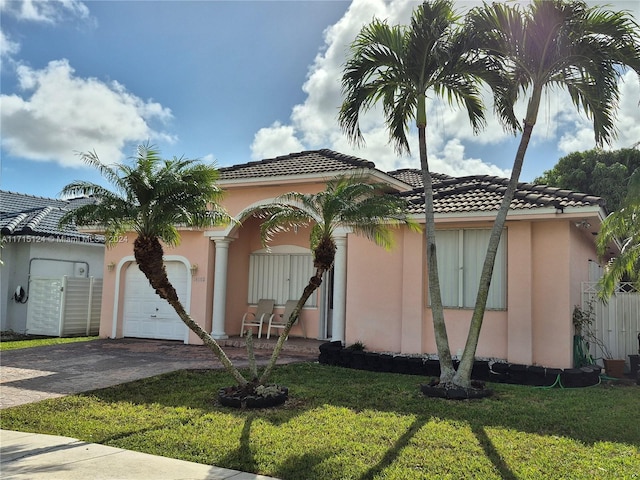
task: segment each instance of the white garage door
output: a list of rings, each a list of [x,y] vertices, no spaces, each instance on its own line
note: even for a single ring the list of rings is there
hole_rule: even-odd
[[[125,279],[124,328],[124,337],[131,337],[157,339],[184,340],[188,328],[180,319],[168,302],[157,295],[136,263],[132,263],[126,270]],[[166,262],[165,265],[169,279],[176,289],[177,293],[186,309],[187,307],[184,303],[187,299],[187,270],[184,264],[180,262]]]

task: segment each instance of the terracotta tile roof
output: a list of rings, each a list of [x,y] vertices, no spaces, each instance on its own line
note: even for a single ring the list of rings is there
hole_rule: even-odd
[[[363,169],[375,169],[375,163],[356,157],[343,154],[327,149],[305,151],[249,163],[220,168],[220,180],[248,179],[249,178],[266,177],[287,176],[305,174],[324,174],[341,171]]]
[[[329,174],[333,172],[361,169],[377,170],[374,163],[357,157],[346,155],[326,149],[294,153],[260,161],[220,168],[220,180],[227,180],[289,176],[308,174]],[[436,213],[458,213],[492,211],[498,210],[502,197],[509,179],[486,175],[456,177],[432,172]],[[604,201],[599,197],[569,191],[543,185],[535,185],[527,183],[519,183],[511,208],[517,210],[522,210],[551,207],[560,209],[577,206],[604,206]],[[422,184],[422,172],[417,169],[401,169],[385,173],[414,189],[400,194],[411,201],[411,213],[418,214],[424,213]]]
[[[423,184],[421,170],[415,169],[401,169],[392,171],[387,174],[395,178],[416,188],[422,188]],[[453,179],[454,177],[445,174],[435,173],[432,172],[432,183],[435,185],[443,181]]]
[[[96,243],[104,243],[104,237],[79,232],[75,226],[69,225],[62,229],[58,228],[58,223],[64,213],[69,210],[92,201],[88,198],[83,198],[64,200],[33,196],[6,191],[0,191],[0,233],[5,236],[24,236],[53,237],[64,240],[75,241],[82,241]]]
[[[508,183],[509,179],[486,175],[458,177],[448,177],[434,174],[434,205],[436,213],[458,213],[492,211],[497,211]],[[537,185],[520,182],[517,188],[514,199],[511,204],[511,210],[528,210],[532,209],[550,207],[562,210],[569,207],[592,206],[599,206],[604,207],[604,200],[599,197],[543,185]],[[410,201],[411,205],[410,212],[414,214],[424,214],[424,194],[422,188],[421,176],[420,182],[412,183],[416,187],[413,191],[400,194]],[[415,170],[415,178],[418,178],[419,170]],[[390,172],[389,175],[395,176],[397,172]],[[405,178],[409,175],[403,172]]]

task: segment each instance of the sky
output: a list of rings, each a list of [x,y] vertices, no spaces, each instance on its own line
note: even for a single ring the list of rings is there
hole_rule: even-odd
[[[105,165],[129,161],[140,143],[154,144],[165,158],[179,157],[194,158],[223,167],[297,152],[325,148],[373,161],[382,171],[419,167],[416,134],[410,134],[411,155],[398,156],[389,142],[381,114],[377,109],[360,118],[366,146],[354,146],[338,127],[337,116],[342,99],[340,78],[351,44],[362,27],[376,17],[392,24],[407,24],[418,2],[407,0],[242,1],[100,0],[0,0],[0,102],[1,168],[0,189],[57,199],[64,185],[78,179],[107,185],[94,169],[82,163],[80,152],[95,152]],[[491,99],[487,96],[487,128],[474,135],[464,113],[435,98],[428,101],[428,146],[432,171],[457,176],[483,174],[509,176],[519,137],[504,132],[491,112]],[[554,166],[562,155],[595,147],[590,120],[575,109],[565,91],[550,91],[545,97],[520,179],[529,182]],[[617,119],[618,137],[609,148],[628,148],[640,141],[640,82],[632,72],[625,73]],[[635,0],[609,0],[604,3],[617,10],[627,9],[640,19],[640,3]],[[462,11],[480,3],[461,0],[455,4]]]

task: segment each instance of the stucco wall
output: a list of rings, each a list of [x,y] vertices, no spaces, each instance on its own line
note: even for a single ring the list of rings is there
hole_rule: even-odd
[[[165,249],[165,253],[171,255],[179,255],[185,257],[191,265],[198,265],[197,269],[191,277],[191,299],[188,311],[193,319],[207,331],[211,332],[212,318],[212,304],[213,292],[211,287],[213,283],[213,270],[207,267],[213,263],[213,248],[209,239],[204,237],[201,231],[181,231],[182,240],[179,246],[172,248]],[[198,344],[203,343],[196,334],[189,331],[189,343]]]
[[[572,354],[571,304],[570,291],[570,234],[568,222],[557,221],[533,223],[533,285],[532,296],[533,326],[533,363],[550,367],[566,368],[571,366]]]
[[[514,363],[535,364],[563,368],[572,366],[572,342],[571,309],[579,300],[579,282],[588,279],[588,258],[595,259],[592,240],[565,218],[551,219],[531,216],[507,221],[507,309],[486,311],[476,356],[504,359]],[[348,235],[345,344],[363,341],[370,350],[436,354],[426,275],[424,235],[403,230],[395,232],[396,246],[388,252],[368,240],[353,234]],[[247,311],[249,260],[251,253],[262,249],[258,218],[244,218],[241,225],[228,229],[214,229],[230,239],[227,277],[225,331],[228,335],[239,335],[242,315]],[[190,264],[198,264],[198,270],[192,278],[190,310],[194,318],[210,332],[214,298],[215,243],[204,232],[184,231],[181,245],[164,253],[185,257]],[[285,191],[315,192],[325,187],[321,183],[305,185],[255,186],[229,188],[224,204],[232,215],[238,216],[250,205],[265,204]],[[460,353],[466,341],[472,310],[447,308],[445,314],[452,355]],[[115,291],[115,272],[105,272],[101,335],[111,337],[114,300],[116,293],[122,300],[124,293],[121,281],[119,293]],[[270,243],[271,247],[291,245],[309,248],[308,228],[301,228],[296,232],[280,233]],[[133,236],[106,252],[105,264],[118,264],[122,258],[133,254]],[[321,307],[303,309],[302,316],[310,338],[316,338],[319,331]],[[439,228],[491,228],[491,222],[468,219],[439,221]],[[120,300],[119,306],[117,335],[121,335],[122,305]],[[292,336],[302,335],[301,327],[295,326]],[[191,335],[189,342],[200,343],[199,339]]]
[[[212,329],[212,319],[214,296],[215,242],[200,231],[183,230],[181,234],[181,244],[175,247],[164,247],[165,255],[182,257],[191,265],[199,265],[191,279],[191,301],[185,306],[194,320],[210,333]],[[231,336],[240,334],[242,315],[253,307],[247,303],[249,260],[251,252],[262,249],[258,220],[254,218],[247,218],[244,223],[233,230],[229,247],[226,301],[225,332]],[[124,298],[126,294],[125,271],[132,260],[135,235],[130,233],[106,252],[104,262],[105,266],[112,264],[114,269],[105,268],[106,272],[104,282],[100,332],[100,337],[112,337],[113,333],[114,308],[117,308],[116,319],[116,337],[122,336]],[[276,236],[270,245],[297,245],[305,248],[309,248],[309,233],[307,229],[299,229],[297,233],[291,232]],[[305,308],[301,316],[310,337],[315,339],[318,328],[319,308]],[[194,333],[189,332],[189,343],[198,344],[203,343]],[[302,336],[302,328],[297,325],[292,330],[291,336]],[[282,313],[283,308],[277,307],[274,312]],[[131,258],[126,262],[122,262],[123,258]]]
[[[228,212],[233,216],[238,218],[240,213],[248,207],[257,204],[265,204],[270,202],[277,197],[287,192],[293,191],[306,194],[319,192],[325,189],[325,184],[317,182],[315,183],[291,183],[273,186],[266,185],[260,186],[253,184],[246,186],[232,186],[224,187],[226,191],[223,203]]]
[[[513,221],[507,223],[507,310],[486,310],[476,356],[508,360],[513,363],[534,364],[564,368],[570,367],[572,360],[572,331],[570,317],[575,295],[580,295],[575,281],[588,276],[588,259],[593,257],[593,249],[588,238],[573,229],[570,221]],[[373,350],[436,354],[431,310],[428,304],[425,261],[423,256],[424,242],[422,236],[405,232],[398,235],[399,241],[394,251],[385,252],[364,239],[349,236],[348,283],[346,330],[346,344],[361,341]],[[466,342],[472,310],[446,308],[445,318],[452,355],[460,354]],[[446,228],[469,227],[468,224],[448,224]],[[411,316],[411,309],[417,308],[422,314]]]
[[[512,363],[527,364],[533,364],[533,313],[532,309],[533,299],[533,226],[531,222],[510,222],[507,227],[508,235],[508,263],[507,267],[509,283],[508,288],[508,324],[504,332],[506,336],[506,353],[502,358],[509,359]]]
[[[396,246],[389,252],[366,239],[352,234],[348,236],[347,287],[345,341],[347,345],[359,341],[364,343],[370,350],[401,351],[403,264],[402,232],[396,235]]]
[[[570,251],[571,259],[570,267],[571,283],[570,295],[572,308],[573,312],[573,306],[581,304],[581,283],[589,281],[589,261],[598,262],[598,258],[594,244],[594,236],[589,232],[575,226],[576,225],[570,225],[571,249]]]
[[[101,313],[101,319],[99,336],[104,338],[112,336],[112,332],[114,312],[114,306],[120,314],[116,327],[116,337],[122,336],[122,303],[118,309],[114,302],[118,299],[123,298],[123,294],[125,290],[124,280],[116,285],[116,279],[119,276],[124,277],[124,273],[129,263],[125,263],[121,261],[124,257],[129,257],[133,256],[133,244],[135,237],[134,233],[120,237],[120,241],[106,249],[104,264],[105,275],[103,281],[103,291]]]

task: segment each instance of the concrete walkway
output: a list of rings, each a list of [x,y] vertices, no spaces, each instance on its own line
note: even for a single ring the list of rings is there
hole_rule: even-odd
[[[273,478],[228,469],[145,454],[97,444],[92,444],[66,437],[26,433],[0,430],[0,477],[4,480],[15,479],[34,480],[148,480],[152,479],[163,480],[256,480]]]
[[[129,339],[103,340],[24,349],[2,352],[0,358],[0,409],[38,401],[107,387],[182,369],[205,369],[220,368],[219,362],[205,346],[183,345],[177,342]],[[230,479],[237,480],[269,479],[268,477],[124,450],[80,441],[71,438],[1,430],[0,435],[0,479],[60,479],[125,480],[149,479],[170,480]],[[317,360],[319,342],[306,340],[290,339],[277,364]],[[237,366],[246,366],[246,349],[235,346],[225,346],[225,351]],[[265,364],[270,355],[270,345],[263,342],[255,353],[259,364]],[[241,341],[231,339],[229,345],[238,345]]]

